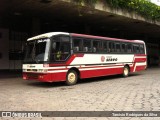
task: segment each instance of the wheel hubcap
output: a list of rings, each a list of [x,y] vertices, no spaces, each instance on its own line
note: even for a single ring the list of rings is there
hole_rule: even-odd
[[[76,79],[76,75],[73,73],[69,73],[68,77],[68,81],[71,83],[73,83]]]
[[[128,75],[128,69],[126,67],[124,70],[124,74],[127,75]]]

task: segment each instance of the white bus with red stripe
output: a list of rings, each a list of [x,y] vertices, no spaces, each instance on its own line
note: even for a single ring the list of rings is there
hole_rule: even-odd
[[[146,47],[144,42],[140,40],[128,40],[113,38],[96,36],[80,34],[59,32],[52,32],[33,37],[28,39],[26,45],[26,53],[23,66],[23,79],[30,80],[37,80],[45,82],[51,82],[66,81],[67,84],[70,85],[76,84],[77,80],[79,79],[95,77],[111,75],[121,74],[125,77],[129,75],[129,73],[140,71],[146,69],[147,63]]]

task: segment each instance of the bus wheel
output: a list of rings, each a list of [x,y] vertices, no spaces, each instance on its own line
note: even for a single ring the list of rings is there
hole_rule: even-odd
[[[78,77],[77,72],[73,70],[71,70],[67,73],[66,84],[69,85],[73,85],[77,83]]]
[[[124,66],[123,73],[123,77],[127,77],[129,74],[129,67],[128,66]]]

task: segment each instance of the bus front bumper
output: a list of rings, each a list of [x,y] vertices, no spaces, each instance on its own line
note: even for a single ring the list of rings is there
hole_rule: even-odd
[[[65,81],[65,74],[62,75],[50,73],[35,73],[23,72],[23,79],[26,80],[35,80],[43,82],[52,82]]]

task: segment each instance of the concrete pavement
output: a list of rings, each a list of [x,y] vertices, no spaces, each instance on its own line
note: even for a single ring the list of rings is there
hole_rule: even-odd
[[[0,111],[160,111],[160,68],[150,68],[148,70],[133,74],[126,78],[124,78],[118,75],[114,76],[86,79],[80,81],[77,85],[71,86],[67,86],[63,83],[45,83],[34,81],[28,81],[22,80],[21,75],[17,74],[12,78],[12,76],[6,77],[8,76],[0,74]],[[159,120],[160,118],[118,118],[77,118],[80,119],[100,119],[113,120],[124,119],[131,120],[140,119],[144,120],[148,119],[149,120],[153,119],[155,120]],[[78,119],[76,118],[69,118],[44,118],[47,119]]]

